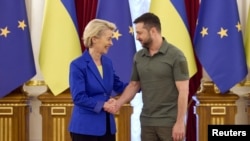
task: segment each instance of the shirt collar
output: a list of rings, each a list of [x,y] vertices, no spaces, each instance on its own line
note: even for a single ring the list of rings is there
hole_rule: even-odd
[[[168,48],[168,43],[164,37],[162,37],[163,41],[161,47],[160,47],[158,52],[156,54],[162,53],[160,54],[165,54]],[[142,56],[150,56],[149,51],[147,48],[144,48],[143,51]]]

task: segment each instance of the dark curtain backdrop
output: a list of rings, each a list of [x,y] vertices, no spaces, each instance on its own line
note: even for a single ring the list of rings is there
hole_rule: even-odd
[[[189,96],[188,101],[189,99],[188,106],[188,111],[186,137],[186,141],[196,141],[196,120],[196,116],[194,113],[193,106],[194,108],[195,103],[192,99],[192,98],[196,93],[200,86],[202,75],[202,67],[198,60],[196,56],[195,56],[197,67],[197,73],[190,79],[189,88]],[[189,27],[191,39],[193,42],[194,33],[196,25],[197,18],[198,16],[199,4],[199,0],[185,0],[186,7],[188,20],[189,24],[190,27]]]
[[[79,34],[80,40],[82,37],[84,29],[88,22],[96,17],[96,12],[98,0],[75,0],[76,10],[77,18],[78,22]],[[85,48],[83,44],[83,42],[81,39],[81,44],[82,50],[83,52]]]

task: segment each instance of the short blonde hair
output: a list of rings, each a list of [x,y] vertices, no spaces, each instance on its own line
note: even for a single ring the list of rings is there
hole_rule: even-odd
[[[92,20],[87,24],[83,33],[83,37],[82,39],[84,43],[84,45],[87,49],[88,48],[92,45],[92,41],[91,39],[95,36],[100,36],[104,30],[110,30],[114,31],[116,29],[116,25],[114,23],[104,20],[98,19],[94,19]]]

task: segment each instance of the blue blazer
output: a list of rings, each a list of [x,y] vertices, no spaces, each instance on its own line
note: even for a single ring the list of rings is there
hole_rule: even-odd
[[[70,67],[69,80],[70,86],[70,90],[72,98],[74,105],[71,117],[71,120],[69,124],[69,131],[75,133],[81,134],[98,136],[106,134],[106,113],[103,109],[104,102],[108,100],[111,96],[112,90],[118,93],[122,93],[125,88],[127,84],[120,81],[119,77],[115,74],[112,63],[110,59],[103,55],[101,59],[103,70],[103,79],[101,76],[97,68],[88,51],[89,50],[85,50],[85,51],[82,55],[71,62]],[[110,123],[111,133],[114,134],[116,133],[116,128],[115,124],[114,115],[110,113]]]

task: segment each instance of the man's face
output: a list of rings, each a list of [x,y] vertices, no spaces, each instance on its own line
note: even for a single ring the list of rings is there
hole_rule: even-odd
[[[141,44],[144,48],[149,48],[150,44],[151,46],[152,40],[151,35],[149,30],[144,27],[144,23],[138,23],[135,25],[136,31],[136,38]]]

